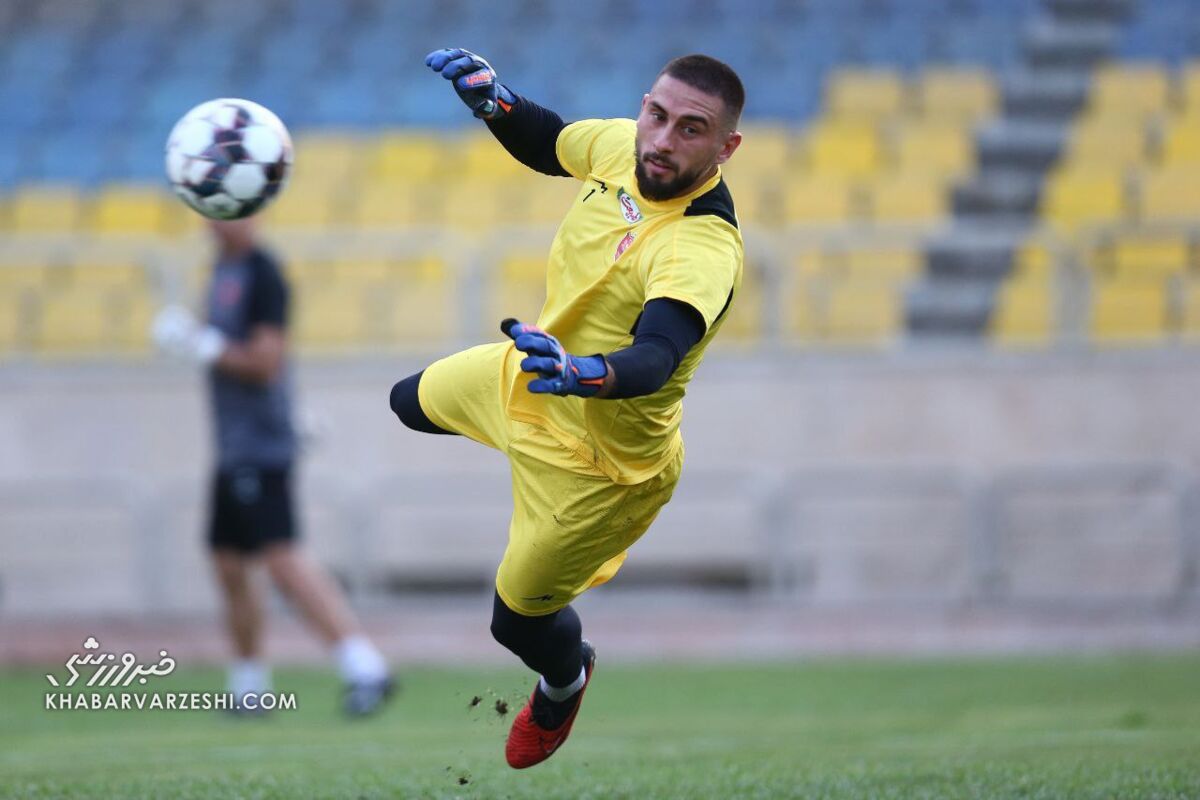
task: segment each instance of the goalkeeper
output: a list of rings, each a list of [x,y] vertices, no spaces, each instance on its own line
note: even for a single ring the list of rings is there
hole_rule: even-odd
[[[431,52],[426,65],[450,81],[458,95],[515,159],[545,175],[575,178],[581,186],[551,246],[547,266],[546,300],[536,324],[508,319],[500,327],[512,341],[478,346],[441,360],[392,387],[391,407],[406,426],[422,432],[460,434],[507,453],[512,471],[514,506],[507,547],[497,573],[491,632],[540,677],[529,701],[513,722],[505,753],[511,767],[526,768],[547,759],[567,738],[593,670],[595,654],[570,603],[579,594],[612,578],[635,542],[669,500],[680,474],[684,451],[679,430],[685,388],[722,323],[742,281],[743,247],[731,197],[720,170],[742,141],[736,125],[745,99],[741,81],[728,66],[704,55],[691,55],[668,62],[642,100],[638,118],[564,122],[559,116],[504,87],[487,61],[463,49]]]

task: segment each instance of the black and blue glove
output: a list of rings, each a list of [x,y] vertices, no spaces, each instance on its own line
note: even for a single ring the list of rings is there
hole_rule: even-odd
[[[577,356],[567,353],[555,337],[535,326],[523,324],[509,317],[501,323],[501,330],[515,341],[516,348],[528,354],[521,362],[521,370],[539,375],[528,384],[528,391],[535,393],[550,393],[562,396],[573,395],[583,397],[593,397],[603,386],[609,369],[603,355]]]
[[[469,51],[458,48],[436,50],[426,55],[425,64],[452,82],[456,92],[477,118],[488,120],[494,120],[507,114],[517,100],[514,94],[498,82],[496,72],[485,59]]]

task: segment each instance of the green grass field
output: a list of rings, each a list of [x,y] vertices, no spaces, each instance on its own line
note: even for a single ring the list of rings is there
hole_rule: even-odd
[[[511,771],[502,760],[507,723],[532,684],[519,670],[414,670],[404,675],[404,691],[384,715],[361,722],[344,721],[335,710],[336,683],[330,674],[292,669],[277,675],[277,690],[296,692],[300,709],[263,719],[234,719],[216,712],[45,711],[43,670],[0,671],[0,797],[346,798],[423,797],[506,798],[1055,798],[1200,798],[1200,654],[936,661],[819,661],[800,664],[737,666],[606,665],[602,651],[597,676],[571,740],[553,759],[527,772]],[[220,688],[220,674],[212,670],[177,672],[152,687],[173,690]],[[508,700],[512,709],[505,717],[496,712],[496,699]]]

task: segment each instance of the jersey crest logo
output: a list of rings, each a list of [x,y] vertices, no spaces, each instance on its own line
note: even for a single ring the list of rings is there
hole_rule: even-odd
[[[631,196],[622,188],[619,188],[617,198],[624,218],[627,222],[632,224],[641,221],[643,217],[639,208]]]
[[[618,260],[625,251],[627,250],[634,240],[635,236],[634,232],[631,231],[625,235],[618,245],[614,255],[614,261]]]

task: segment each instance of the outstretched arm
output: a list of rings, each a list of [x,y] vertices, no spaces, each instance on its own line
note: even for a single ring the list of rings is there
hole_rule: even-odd
[[[521,370],[539,375],[527,385],[530,392],[610,399],[623,399],[653,394],[664,386],[687,353],[705,335],[704,319],[694,307],[679,301],[659,297],[647,303],[634,331],[635,339],[631,346],[607,355],[577,356],[567,353],[555,337],[539,328],[508,319],[501,323],[502,332],[514,339],[518,349],[528,354],[521,364]]]
[[[452,83],[456,92],[476,117],[485,120],[490,130],[510,154],[523,164],[543,174],[566,177],[571,176],[559,162],[556,151],[557,137],[566,125],[559,115],[515,94],[499,82],[495,71],[485,59],[459,47],[434,51],[426,56],[426,64]]]

